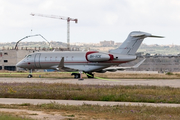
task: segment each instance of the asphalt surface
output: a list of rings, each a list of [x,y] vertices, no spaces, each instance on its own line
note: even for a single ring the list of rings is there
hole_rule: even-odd
[[[65,79],[47,78],[0,78],[0,83],[15,83],[13,82],[20,83],[24,83],[28,82],[33,83],[40,83],[38,82],[47,83],[62,83],[81,84],[102,85],[136,85],[161,86],[168,86],[178,88],[180,88],[180,79],[109,79],[105,80],[97,79],[86,79],[82,80],[72,79]],[[0,98],[0,104],[19,104],[26,103],[35,104],[39,104],[55,102],[60,104],[77,105],[89,104],[94,105],[108,105],[112,106],[115,105],[138,105],[157,106],[176,107],[180,107],[180,104],[175,104],[149,103],[143,103],[125,102],[112,102],[94,101],[84,101],[66,100],[54,100],[36,99],[22,99]]]
[[[0,98],[0,104],[19,104],[28,103],[36,105],[39,104],[51,103],[53,102],[66,105],[82,105],[86,104],[91,105],[98,105],[102,106],[106,105],[110,106],[119,105],[124,105],[129,106],[127,105],[136,106],[141,106],[146,105],[146,106],[163,107],[180,107],[180,104],[175,104],[153,103],[149,103],[133,102],[112,102],[96,101],[85,101],[69,100],[56,100],[40,99],[24,99],[8,98]]]

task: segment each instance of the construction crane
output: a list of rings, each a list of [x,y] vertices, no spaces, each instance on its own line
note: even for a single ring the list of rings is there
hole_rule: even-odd
[[[53,15],[47,15],[39,14],[35,14],[31,13],[30,15],[34,16],[38,16],[52,18],[64,20],[67,20],[67,49],[70,50],[70,21],[75,21],[76,24],[78,21],[78,19],[74,19],[69,17],[65,17]]]

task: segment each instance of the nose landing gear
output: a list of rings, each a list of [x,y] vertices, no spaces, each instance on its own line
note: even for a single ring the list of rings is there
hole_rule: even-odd
[[[32,73],[32,69],[29,70],[29,76],[28,74],[27,78],[32,78],[33,77]]]

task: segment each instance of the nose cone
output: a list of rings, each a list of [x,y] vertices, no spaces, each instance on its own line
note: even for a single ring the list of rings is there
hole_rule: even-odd
[[[22,62],[21,61],[17,63],[16,66],[17,67],[23,67],[22,64]]]

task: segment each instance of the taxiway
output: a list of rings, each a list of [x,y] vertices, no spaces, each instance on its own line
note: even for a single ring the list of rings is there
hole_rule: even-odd
[[[171,87],[180,88],[180,79],[86,79],[82,80],[74,79],[66,79],[48,78],[0,78],[0,82],[3,83],[15,83],[13,82],[20,83],[27,83],[25,82],[34,83],[40,83],[38,82],[47,83],[67,83],[71,84],[90,85],[133,85],[156,86],[167,86]]]

